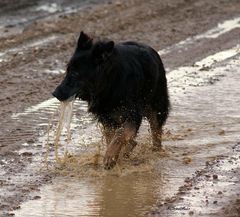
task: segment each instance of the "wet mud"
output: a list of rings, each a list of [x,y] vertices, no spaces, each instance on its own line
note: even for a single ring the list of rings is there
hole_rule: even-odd
[[[165,152],[152,152],[147,122],[141,127],[138,139],[139,144],[129,159],[121,159],[116,168],[110,172],[104,171],[102,164],[103,146],[98,151],[98,146],[102,145],[100,128],[86,130],[91,133],[99,131],[99,136],[95,135],[96,142],[86,139],[84,144],[89,143],[87,147],[82,147],[83,144],[73,140],[74,151],[60,164],[55,165],[53,156],[52,170],[58,178],[54,179],[53,183],[42,188],[37,201],[25,202],[20,210],[15,212],[16,216],[28,216],[29,208],[33,209],[36,216],[50,216],[56,213],[64,217],[66,212],[71,216],[79,215],[88,216],[143,216],[147,215],[156,216],[166,213],[166,216],[181,216],[184,212],[200,216],[217,216],[224,204],[230,202],[227,198],[237,198],[239,188],[238,181],[225,174],[227,170],[234,175],[234,170],[239,170],[238,164],[239,156],[234,144],[238,139],[239,119],[236,96],[239,91],[233,91],[238,84],[239,77],[236,72],[239,65],[239,54],[230,61],[219,63],[215,63],[206,71],[206,75],[188,74],[173,83],[169,72],[169,83],[171,88],[170,95],[174,102],[173,107],[174,112],[171,116],[165,130],[164,139]],[[216,190],[227,192],[230,196],[222,198],[222,203],[217,204],[217,200],[208,190],[216,180],[222,180],[216,186]],[[231,103],[232,107],[223,106],[220,94],[231,92],[232,96],[226,104]],[[213,97],[215,101],[214,107],[209,103],[198,102],[199,97],[205,92],[209,93],[204,100],[211,102]],[[201,196],[195,198],[188,196],[190,189],[197,190]],[[69,201],[68,197],[78,188],[82,188],[76,196]],[[183,87],[185,88],[185,94],[173,94]],[[76,137],[81,142],[82,131],[78,129]],[[184,116],[186,117],[183,125],[176,128],[178,120],[181,124]],[[210,210],[203,212],[204,204]],[[214,78],[218,78],[214,84],[210,83]],[[202,81],[195,85],[200,76]],[[175,202],[184,200],[183,205]],[[69,204],[63,208],[60,203]],[[214,110],[207,115],[203,112]],[[76,155],[76,146],[80,147]],[[64,149],[62,149],[62,155],[64,160]],[[199,106],[203,108],[199,114]],[[203,200],[202,205],[198,200]],[[197,72],[203,73],[203,69]],[[54,148],[51,155],[54,156]],[[78,206],[82,207],[80,212]],[[61,145],[64,147],[64,140]],[[209,203],[213,204],[212,209]],[[185,103],[180,103],[184,99]],[[192,105],[191,110],[188,105]],[[210,181],[205,183],[205,179]]]
[[[176,204],[183,199],[179,195],[183,190],[191,195],[191,189],[183,188],[185,179],[191,179],[190,185],[199,188],[193,174],[204,169],[206,163],[230,158],[233,154],[233,146],[239,141],[238,86],[239,77],[236,70],[239,66],[239,58],[235,57],[239,51],[239,1],[193,1],[189,0],[165,1],[145,1],[139,0],[102,2],[63,1],[59,2],[53,1],[18,1],[13,8],[8,7],[6,1],[1,1],[0,32],[0,68],[1,72],[0,85],[0,188],[0,213],[4,216],[12,215],[23,216],[63,216],[67,213],[71,216],[160,216],[165,212],[167,216],[198,215],[206,206],[192,199],[190,204]],[[59,105],[57,101],[51,98],[51,92],[62,77],[68,60],[73,50],[77,35],[81,29],[95,36],[109,37],[117,41],[128,40],[138,40],[149,44],[159,51],[167,69],[172,105],[172,112],[165,129],[164,142],[164,151],[160,153],[152,152],[148,124],[144,122],[138,137],[139,145],[129,159],[121,158],[118,166],[108,174],[102,167],[102,157],[105,148],[100,129],[87,112],[87,105],[82,102],[75,102],[72,125],[72,141],[68,146],[68,154],[63,164],[57,165],[54,160],[54,141],[49,141],[50,149],[47,169],[44,161],[46,154],[47,128],[49,120]],[[239,192],[239,186],[235,183],[231,192],[229,184],[225,189],[229,189],[232,202],[225,198],[213,205],[211,204],[217,199],[212,199],[209,213],[217,216],[232,216],[238,212],[239,202],[233,193]],[[234,48],[228,58],[210,61],[210,64],[201,61],[207,56]],[[61,137],[59,153],[63,158],[66,140]],[[176,212],[175,207],[187,207],[187,211]],[[53,138],[56,125],[56,119],[49,137]],[[239,168],[226,175],[226,180],[233,175],[234,171],[238,174]],[[230,20],[229,28],[223,21]],[[202,189],[208,185],[203,183]],[[221,177],[222,170],[217,174]],[[175,208],[167,209],[170,205]]]

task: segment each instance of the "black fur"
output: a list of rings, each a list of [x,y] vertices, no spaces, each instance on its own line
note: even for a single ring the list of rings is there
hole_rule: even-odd
[[[114,42],[101,40],[95,42],[88,36],[85,33],[81,32],[76,49],[68,64],[66,75],[63,81],[56,89],[53,94],[57,98],[61,101],[66,100],[75,95],[81,99],[88,102],[89,108],[89,112],[93,113],[99,122],[106,126],[114,128],[119,128],[124,122],[130,122],[139,128],[142,118],[148,116],[149,111],[155,111],[157,115],[157,119],[161,127],[164,124],[167,118],[169,110],[169,102],[166,77],[163,64],[157,52],[152,48],[143,44],[135,42],[126,42],[114,44]]]

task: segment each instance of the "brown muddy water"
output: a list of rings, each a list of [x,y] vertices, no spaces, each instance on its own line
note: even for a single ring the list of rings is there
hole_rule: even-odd
[[[92,120],[90,115],[86,113],[86,104],[76,101],[72,124],[72,139],[68,146],[68,155],[63,164],[55,164],[54,156],[53,138],[50,144],[50,149],[48,161],[50,172],[54,171],[57,175],[52,184],[44,186],[36,193],[35,200],[28,201],[22,204],[21,209],[15,211],[15,216],[22,217],[34,216],[38,217],[97,216],[146,216],[159,205],[168,201],[177,194],[185,179],[193,176],[197,170],[204,169],[206,162],[232,155],[232,146],[239,140],[240,119],[239,108],[240,101],[238,88],[240,79],[239,68],[239,47],[235,47],[224,53],[213,55],[207,63],[207,58],[190,67],[183,67],[168,74],[169,87],[172,104],[172,111],[165,129],[164,142],[165,151],[158,153],[152,152],[148,125],[145,121],[141,127],[138,138],[139,144],[129,159],[121,159],[118,165],[110,172],[104,170],[102,164],[102,157],[105,149],[101,135],[101,130]],[[60,144],[59,152],[63,158],[66,139],[60,138]],[[187,208],[189,211],[198,207],[198,202],[192,204]],[[34,166],[39,165],[46,171],[45,165],[41,165],[41,160],[36,160]],[[39,138],[39,143],[46,142],[47,134]],[[52,111],[56,109],[58,103],[52,99]],[[50,138],[54,137],[54,125]],[[32,148],[26,145],[26,149]],[[226,58],[222,57],[226,54]]]

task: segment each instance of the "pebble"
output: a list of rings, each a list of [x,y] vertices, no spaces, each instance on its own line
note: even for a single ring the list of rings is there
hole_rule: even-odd
[[[33,200],[41,199],[41,197],[39,196],[35,196],[34,195]]]
[[[193,211],[189,211],[189,215],[193,215],[195,213]]]

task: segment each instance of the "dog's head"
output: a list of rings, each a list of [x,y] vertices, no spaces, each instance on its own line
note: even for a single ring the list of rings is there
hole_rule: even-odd
[[[67,66],[65,78],[63,80],[57,87],[53,93],[54,98],[55,96],[59,101],[64,101],[72,99],[76,96],[80,96],[85,89],[87,84],[89,86],[94,85],[94,80],[98,75],[100,73],[99,66],[105,62],[112,54],[114,47],[114,42],[106,40],[107,41],[100,41],[94,42],[93,39],[83,32],[81,32],[77,42],[77,46],[74,53]]]

